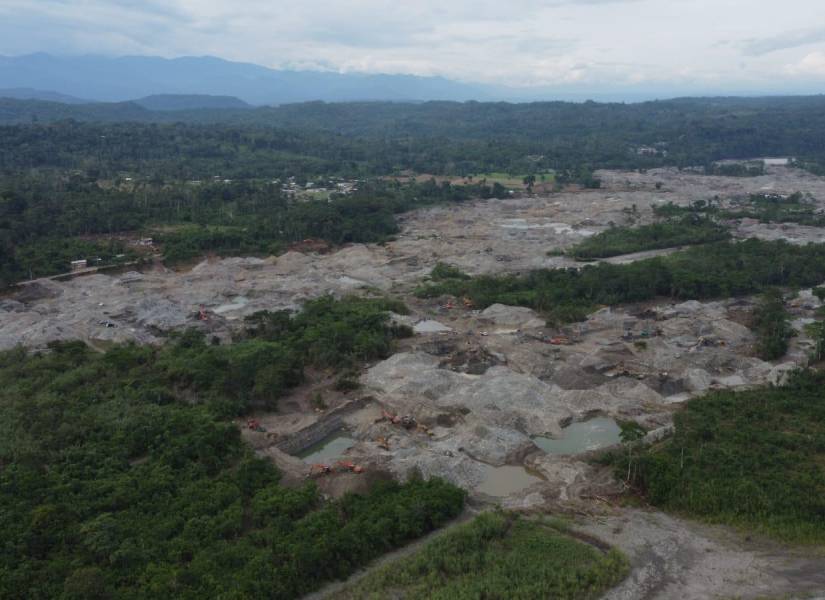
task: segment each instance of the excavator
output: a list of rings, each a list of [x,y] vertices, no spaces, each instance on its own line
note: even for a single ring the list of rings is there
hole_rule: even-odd
[[[335,473],[350,472],[357,474],[360,474],[364,472],[364,468],[351,462],[352,461],[339,460],[332,466],[324,464],[312,464],[310,467],[309,477],[319,477]]]
[[[310,469],[309,477],[317,477],[333,473],[332,472],[332,468],[330,466],[323,464],[311,464]]]
[[[411,429],[417,426],[417,423],[415,418],[409,415],[400,416],[392,414],[385,410],[382,410],[382,417],[378,421],[386,420],[395,425],[399,425],[407,429]]]
[[[257,419],[249,419],[246,424],[248,429],[253,431],[260,432],[266,432],[266,428],[261,425]]]
[[[336,471],[341,472],[352,472],[358,474],[364,473],[364,469],[359,465],[357,465],[349,461],[339,460],[335,465]]]

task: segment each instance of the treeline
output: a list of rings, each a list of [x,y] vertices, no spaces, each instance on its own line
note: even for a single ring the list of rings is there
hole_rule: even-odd
[[[0,353],[0,558],[0,598],[280,598],[299,598],[329,580],[345,577],[374,558],[445,523],[463,509],[464,492],[439,480],[377,483],[367,495],[348,495],[337,501],[324,501],[313,483],[287,488],[270,462],[255,458],[241,440],[237,426],[221,416],[275,395],[299,379],[301,364],[339,365],[384,352],[390,334],[379,304],[363,301],[337,303],[325,298],[291,319],[281,314],[256,318],[276,324],[259,331],[253,322],[247,340],[228,346],[214,346],[191,332],[159,348],[124,345],[101,355],[78,342],[52,344],[47,352],[27,354],[23,349]],[[270,339],[274,330],[282,332],[277,342]]]
[[[146,231],[164,246],[167,261],[185,260],[210,252],[227,255],[276,254],[288,244],[310,238],[322,239],[334,245],[357,242],[379,242],[398,232],[396,214],[435,203],[463,202],[472,198],[504,197],[507,191],[499,185],[453,185],[430,180],[422,183],[373,180],[362,183],[350,194],[333,193],[329,199],[308,200],[291,198],[278,183],[242,180],[225,183],[127,184],[111,188],[82,176],[20,177],[0,181],[0,284],[5,285],[22,279],[55,274],[68,270],[70,260],[92,256],[107,257],[129,251],[122,241],[78,242],[77,236],[111,235]]]
[[[758,356],[765,360],[776,360],[782,357],[787,353],[790,339],[794,334],[794,330],[790,323],[790,315],[786,309],[783,294],[779,289],[770,289],[765,292],[753,312],[751,327],[757,335],[757,343],[756,348]]]
[[[822,543],[825,539],[825,436],[825,374],[807,371],[793,377],[787,385],[740,392],[721,391],[688,401],[683,410],[674,415],[675,434],[663,443],[637,452],[632,469],[632,484],[652,503],[662,508],[695,516],[715,522],[747,526],[787,540]],[[615,456],[621,478],[627,474],[627,452]]]
[[[825,278],[825,243],[796,246],[783,241],[770,242],[750,239],[742,242],[724,242],[695,247],[668,255],[621,265],[601,263],[576,269],[534,271],[525,276],[482,276],[469,279],[453,277],[422,285],[416,293],[423,297],[436,297],[442,295],[465,296],[482,308],[494,303],[528,306],[546,314],[550,320],[562,322],[581,320],[598,306],[644,301],[659,297],[681,300],[732,297],[755,293],[774,286],[808,287],[820,284]]]
[[[711,175],[733,177],[757,177],[765,174],[766,170],[763,162],[755,163],[743,163],[739,162],[729,163],[714,163],[705,167],[705,173]]]
[[[753,169],[715,164],[722,159],[767,156],[796,156],[801,164],[816,170],[825,164],[825,97],[679,99],[631,104],[540,102],[526,104],[431,102],[415,104],[380,102],[358,103],[307,103],[247,110],[205,110],[156,113],[147,110],[106,112],[104,104],[87,114],[88,109],[50,103],[0,100],[0,122],[27,124],[0,128],[0,170],[42,168],[98,168],[103,173],[150,170],[174,178],[201,178],[216,175],[239,177],[276,177],[306,174],[382,175],[408,169],[418,173],[465,175],[489,172],[536,173],[577,169],[581,165],[602,168],[649,168],[668,165],[680,167],[705,166],[711,174],[754,175]],[[85,123],[64,121],[72,117]],[[31,123],[36,118],[48,124]]]
[[[749,218],[768,223],[794,223],[811,226],[825,226],[825,215],[820,212],[816,203],[799,192],[786,196],[774,194],[752,194],[747,200],[728,210],[719,213],[722,218]]]
[[[615,256],[636,252],[681,246],[703,244],[725,240],[731,237],[727,228],[710,219],[694,215],[687,215],[679,219],[674,219],[633,228],[614,227],[584,240],[573,247],[567,253],[577,259],[586,260]]]
[[[199,217],[199,225],[164,230],[157,238],[164,247],[164,258],[169,261],[185,260],[210,252],[226,255],[251,254],[278,254],[288,244],[307,239],[321,239],[334,246],[349,243],[383,242],[400,232],[396,217],[400,214],[418,208],[441,203],[460,203],[476,198],[504,198],[508,193],[498,182],[491,186],[481,184],[451,185],[448,181],[438,184],[433,180],[422,183],[371,180],[363,183],[351,194],[333,194],[329,200],[284,201],[278,205],[261,206],[257,213],[249,213],[246,218],[219,216],[210,223]]]
[[[391,354],[396,339],[409,336],[412,332],[407,328],[393,325],[389,322],[388,311],[407,312],[403,304],[393,300],[350,298],[336,300],[328,296],[306,302],[299,314],[261,312],[246,318],[243,334],[231,345],[216,345],[195,328],[176,335],[161,348],[125,346],[106,354],[113,369],[128,369],[134,362],[147,365],[144,384],[161,390],[180,388],[189,390],[216,415],[229,418],[242,414],[254,407],[275,410],[280,397],[304,380],[304,370],[308,367],[341,371],[371,360],[386,358]]]
[[[205,126],[180,123],[162,125],[128,122],[102,124],[67,121],[46,125],[0,126],[0,173],[11,175],[46,170],[56,170],[62,173],[76,172],[91,179],[113,179],[123,172],[157,182],[171,181],[225,179],[285,179],[293,176],[304,179],[326,175],[358,177],[388,170],[377,169],[382,143],[311,131],[220,125]]]
[[[223,179],[285,179],[293,177],[302,182],[318,177],[364,178],[409,172],[438,175],[474,175],[491,172],[540,173],[553,169],[565,172],[570,181],[595,184],[592,178],[592,161],[581,152],[571,155],[561,152],[554,158],[532,154],[537,148],[523,140],[481,140],[450,137],[443,133],[432,136],[406,135],[397,138],[383,135],[358,136],[322,129],[300,127],[297,123],[278,128],[250,125],[149,124],[130,122],[102,123],[82,123],[68,121],[44,125],[0,126],[0,173],[14,175],[22,172],[41,171],[78,172],[93,179],[114,179],[123,174],[161,182],[211,179],[217,176]]]
[[[653,211],[658,217],[673,218],[679,216],[699,216],[714,217],[718,219],[755,219],[765,223],[794,223],[811,226],[825,226],[825,217],[811,197],[807,197],[800,192],[796,192],[787,196],[776,194],[752,194],[745,198],[735,199],[729,208],[722,208],[717,200],[698,200],[686,206],[669,203],[653,207]]]

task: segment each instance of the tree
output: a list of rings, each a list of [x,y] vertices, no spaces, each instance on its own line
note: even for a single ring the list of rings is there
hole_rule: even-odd
[[[533,186],[536,180],[535,174],[531,174],[524,177],[523,182],[526,187],[527,187],[528,191],[532,191]]]
[[[631,468],[633,463],[632,448],[647,434],[646,430],[634,421],[623,421],[619,422],[620,432],[620,440],[627,449],[628,455],[627,461],[628,465],[627,473],[625,483],[629,484],[631,480]]]

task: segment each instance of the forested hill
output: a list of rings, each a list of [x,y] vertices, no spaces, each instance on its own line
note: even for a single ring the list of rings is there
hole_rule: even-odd
[[[164,120],[161,114],[150,111],[134,102],[112,103],[94,103],[74,104],[34,99],[23,99],[0,97],[0,124],[23,124],[37,122],[55,122],[65,120],[71,120],[87,122],[148,122]]]
[[[223,96],[196,94],[155,94],[132,101],[136,104],[151,111],[173,111],[203,109],[247,109],[252,107],[238,98],[231,96]]]
[[[521,104],[468,102],[388,103],[306,103],[254,109],[212,109],[153,111],[134,103],[68,105],[53,102],[0,99],[0,124],[8,124],[0,132],[0,168],[46,166],[57,161],[64,167],[88,153],[100,168],[114,151],[123,159],[122,169],[152,158],[164,162],[167,168],[177,161],[210,163],[208,171],[222,163],[238,166],[237,157],[245,164],[278,162],[278,173],[302,174],[308,161],[317,167],[316,173],[340,172],[379,175],[406,170],[427,173],[460,175],[502,170],[517,173],[574,167],[637,168],[705,165],[720,159],[765,156],[792,156],[825,166],[825,96],[756,98],[689,98],[633,104],[618,104],[549,102]]]
[[[612,130],[665,131],[687,125],[737,124],[744,129],[764,124],[771,125],[790,119],[792,127],[798,119],[813,117],[818,121],[825,120],[825,96],[682,98],[635,103],[561,102],[508,103],[504,102],[304,102],[252,109],[235,99],[235,103],[213,102],[220,97],[166,95],[163,102],[146,102],[144,98],[131,102],[74,104],[17,98],[0,97],[0,123],[29,123],[33,120],[48,122],[67,119],[97,122],[121,121],[215,123],[321,129],[353,134],[403,133],[413,135],[440,135],[470,137],[483,137],[503,134],[536,139],[549,134],[593,132],[606,127]],[[213,103],[191,102],[192,98],[210,98]]]

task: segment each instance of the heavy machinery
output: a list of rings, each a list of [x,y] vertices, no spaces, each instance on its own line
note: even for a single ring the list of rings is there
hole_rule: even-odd
[[[382,417],[378,421],[386,420],[395,425],[399,425],[407,429],[411,429],[417,426],[417,421],[413,416],[409,415],[400,416],[392,414],[385,410],[382,410]]]
[[[380,436],[376,438],[376,443],[378,447],[384,450],[388,451],[390,450],[389,443],[389,442],[387,438],[383,436]]]
[[[249,419],[246,424],[248,429],[253,431],[260,432],[266,432],[266,428],[261,425],[257,419]]]
[[[310,467],[309,477],[318,477],[330,474],[332,473],[332,469],[329,465],[321,464],[312,464]]]
[[[356,474],[360,474],[364,472],[364,468],[349,461],[341,460],[331,466],[329,465],[319,463],[310,465],[310,471],[308,476],[317,478],[335,473],[351,472]]]
[[[335,468],[337,472],[352,472],[358,474],[364,473],[364,469],[359,465],[357,465],[349,461],[340,460],[335,464]]]

